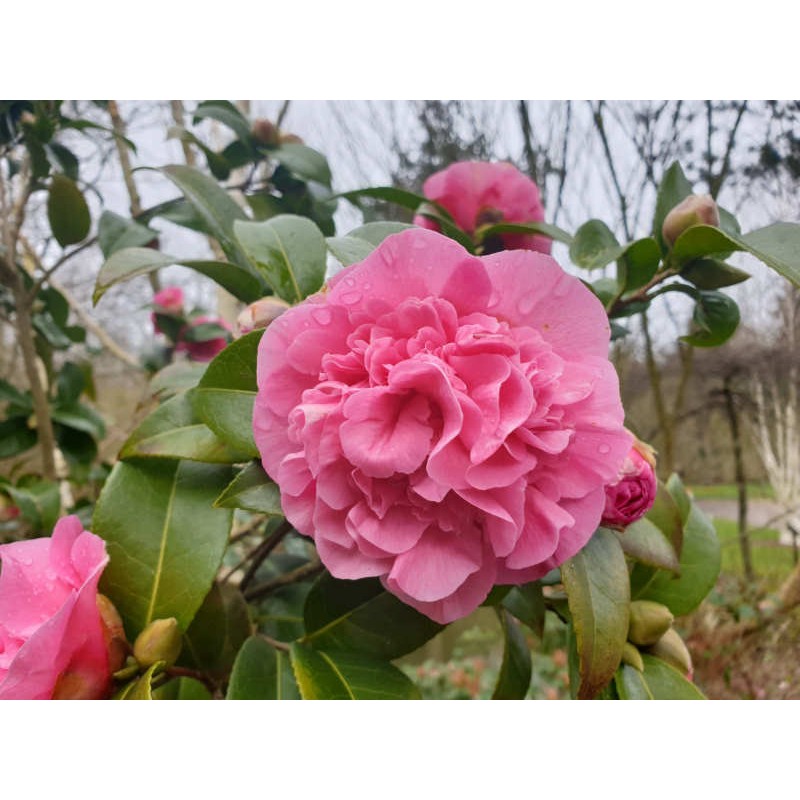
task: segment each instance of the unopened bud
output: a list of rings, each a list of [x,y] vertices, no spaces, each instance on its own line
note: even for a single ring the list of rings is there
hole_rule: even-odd
[[[692,659],[688,649],[679,634],[673,629],[669,629],[658,641],[649,648],[648,652],[676,668],[685,675],[691,679],[693,671]]]
[[[290,307],[288,303],[276,297],[265,297],[251,304],[240,313],[237,319],[237,324],[240,334],[243,335],[257,329],[265,328]]]
[[[670,629],[674,619],[673,615],[667,607],[654,601],[642,600],[630,602],[630,616],[628,640],[636,645],[647,646],[654,644]]]
[[[182,646],[182,636],[181,631],[175,618],[153,620],[142,632],[141,632],[134,643],[133,654],[138,663],[143,667],[147,668],[160,661],[164,662],[167,667],[172,666],[179,656]]]
[[[21,124],[31,126],[36,124],[38,118],[34,114],[29,111],[25,110],[20,115],[19,120]]]
[[[644,672],[644,664],[640,652],[634,645],[629,642],[625,642],[623,649],[621,658],[622,662],[635,668],[640,672]]]
[[[707,225],[718,227],[720,223],[719,210],[713,198],[709,195],[690,195],[670,211],[665,218],[662,228],[663,239],[671,246],[685,230],[695,225]]]
[[[127,640],[122,620],[117,610],[109,598],[99,592],[96,597],[96,602],[102,625],[104,639],[109,656],[109,665],[112,673],[117,672],[123,666],[130,651],[130,646]]]
[[[251,132],[254,138],[260,143],[264,145],[273,146],[279,144],[279,133],[277,127],[269,120],[262,118],[257,118],[253,123]]]
[[[280,143],[283,144],[289,143],[304,144],[304,140],[300,137],[292,133],[280,134]]]
[[[654,448],[647,443],[640,440],[634,436],[634,441],[632,446],[654,470],[656,467],[656,452]]]

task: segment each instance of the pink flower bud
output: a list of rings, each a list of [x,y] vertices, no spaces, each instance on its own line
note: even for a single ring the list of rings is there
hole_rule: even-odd
[[[163,289],[156,293],[153,298],[153,305],[160,311],[173,314],[182,314],[184,299],[182,288],[175,286],[171,286]]]
[[[184,328],[175,349],[176,352],[186,352],[190,360],[201,362],[209,362],[228,345],[229,337],[216,337],[202,341],[191,341],[184,338],[185,331],[203,324],[210,323],[229,331],[231,330],[230,325],[221,318],[213,318],[206,316],[199,316],[191,321],[188,326]]]
[[[684,231],[695,225],[706,225],[719,227],[720,222],[719,211],[716,203],[710,195],[690,195],[670,211],[665,218],[662,228],[663,239],[671,246]]]
[[[247,306],[239,315],[237,319],[237,326],[241,335],[245,334],[257,329],[265,328],[291,306],[278,297],[266,297]]]
[[[657,491],[657,479],[655,473],[654,451],[649,445],[636,440],[624,462],[618,478],[615,482],[606,486],[606,501],[602,521],[603,525],[618,528],[623,528],[644,516],[654,503]]]

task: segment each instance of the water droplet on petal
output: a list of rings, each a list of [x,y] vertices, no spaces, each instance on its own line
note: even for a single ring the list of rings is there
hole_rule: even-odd
[[[312,316],[316,322],[323,326],[326,326],[330,324],[332,319],[332,314],[329,308],[322,308],[314,309],[312,312]]]
[[[609,453],[611,449],[611,447],[607,444],[602,444],[598,446],[598,451],[601,455],[605,455]]]
[[[536,304],[537,298],[535,294],[532,293],[525,295],[518,301],[517,306],[519,313],[524,314],[529,314]]]
[[[344,279],[345,286],[346,285],[351,287],[355,286],[355,279],[351,277],[348,277]]]
[[[344,292],[341,298],[343,303],[347,305],[353,305],[359,302],[362,298],[362,294],[357,291]]]

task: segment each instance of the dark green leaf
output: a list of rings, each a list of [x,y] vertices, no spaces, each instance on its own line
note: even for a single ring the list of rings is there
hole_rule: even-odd
[[[240,591],[235,586],[215,582],[184,636],[184,645],[177,665],[198,669],[217,678],[228,674],[240,649],[252,632],[247,605]]]
[[[650,700],[654,699],[642,673],[635,668],[626,664],[622,664],[615,675],[615,683],[620,700]]]
[[[201,119],[214,119],[231,129],[239,139],[246,141],[250,139],[251,128],[250,123],[234,104],[225,100],[212,100],[201,102],[194,111],[193,124],[197,124]]]
[[[692,194],[692,186],[685,176],[679,162],[674,162],[665,172],[658,190],[652,233],[654,238],[664,247],[662,232],[663,223],[668,213],[685,198]]]
[[[162,172],[175,183],[203,221],[209,233],[217,240],[231,262],[245,269],[248,265],[247,257],[237,243],[233,232],[234,222],[247,219],[243,211],[215,180],[196,169],[182,165],[172,165],[161,168]]]
[[[624,554],[618,539],[611,531],[600,528],[581,551],[561,567],[562,578],[567,594],[575,632],[580,668],[580,683],[577,694],[580,699],[591,699],[609,682],[619,665],[628,630],[630,591],[627,568]]]
[[[90,434],[80,430],[55,423],[54,428],[57,443],[69,463],[73,468],[79,465],[86,467],[97,458],[98,450],[98,440]]]
[[[510,699],[524,699],[530,686],[532,669],[530,651],[524,636],[517,621],[505,609],[498,609],[498,615],[500,619],[504,635],[504,654],[492,698],[497,700]]]
[[[184,342],[206,342],[222,338],[228,338],[230,334],[229,330],[216,322],[195,322],[190,329],[183,332],[181,337]]]
[[[569,245],[573,243],[573,237],[562,229],[554,225],[543,222],[511,223],[507,222],[484,226],[476,230],[476,235],[482,242],[502,234],[539,234]]]
[[[330,189],[331,183],[331,172],[326,158],[319,152],[305,145],[297,143],[285,143],[269,152],[270,158],[276,160],[297,177],[303,180],[315,181]]]
[[[68,302],[62,293],[52,287],[47,287],[39,292],[38,299],[44,302],[47,312],[57,326],[62,329],[67,325],[70,310]]]
[[[158,239],[158,232],[150,229],[145,226],[110,211],[104,211],[100,217],[98,224],[98,243],[105,258],[109,258],[117,250],[134,247],[143,247]]]
[[[738,306],[734,300],[722,293],[709,291],[701,291],[694,310],[693,320],[696,330],[690,335],[681,337],[682,341],[697,347],[715,347],[721,345],[732,336],[739,324],[740,314]]]
[[[294,678],[289,655],[283,651],[274,647],[261,637],[256,635],[249,638],[242,647],[236,659],[231,676],[226,697],[227,700],[263,700],[300,699],[300,693]]]
[[[66,336],[62,328],[57,325],[49,314],[42,313],[38,313],[33,315],[32,319],[33,327],[53,348],[61,350],[69,348],[72,342],[70,338]]]
[[[254,460],[245,467],[215,501],[215,507],[230,508],[239,508],[259,513],[263,513],[275,516],[282,515],[280,500],[280,491],[277,485],[269,478],[258,460]]]
[[[184,266],[210,278],[243,302],[253,302],[266,294],[265,286],[255,274],[233,263],[179,259],[149,248],[129,247],[114,252],[101,268],[96,281],[93,299],[95,304],[110,287],[120,282],[173,265]]]
[[[453,222],[449,214],[442,213],[441,208],[437,205],[428,201],[419,207],[416,212],[417,215],[436,223],[440,232],[459,243],[470,253],[474,252],[475,246],[472,237]]]
[[[49,191],[47,205],[48,218],[53,235],[62,247],[81,242],[89,233],[91,226],[91,218],[88,206],[82,193],[75,182],[64,175],[57,174],[52,177]]]
[[[680,276],[700,289],[711,290],[722,288],[740,283],[746,280],[750,277],[749,273],[732,266],[724,262],[709,258],[704,258],[689,262],[681,271]]]
[[[29,392],[22,393],[8,381],[0,379],[0,402],[6,402],[22,411],[32,412],[33,408],[32,399]],[[0,443],[2,439],[0,436]]]
[[[328,652],[315,650],[298,642],[291,645],[291,658],[293,670],[303,699],[338,699],[403,700],[420,698],[419,690],[405,674],[390,663],[377,660],[356,652]]]
[[[221,352],[208,366],[193,395],[193,408],[198,417],[215,433],[232,448],[252,458],[259,455],[253,437],[252,424],[253,406],[257,389],[256,376],[256,358],[258,346],[263,330],[257,330],[239,338]]]
[[[649,692],[654,700],[702,700],[706,698],[694,684],[686,679],[680,672],[660,659],[644,653],[642,657],[645,666],[643,678]]]
[[[674,260],[681,265],[702,257],[724,254],[744,249],[731,235],[727,234],[717,227],[706,225],[693,225],[685,230],[677,239],[674,245],[672,255]]]
[[[58,405],[51,410],[52,421],[88,434],[97,440],[104,438],[106,430],[102,417],[92,409],[85,405],[77,403]]]
[[[680,562],[680,576],[676,577],[666,572],[653,572],[637,565],[632,572],[631,581],[633,598],[652,600],[667,605],[675,616],[681,616],[689,613],[697,607],[715,585],[719,573],[721,561],[720,545],[713,525],[696,504],[693,504],[685,525],[683,546]]]
[[[124,700],[153,700],[152,689],[152,682],[156,672],[163,668],[165,662],[157,662],[149,667],[145,673],[126,687],[118,698]]]
[[[49,535],[52,531],[60,514],[60,495],[58,483],[41,480],[37,480],[22,486],[15,486],[7,485],[4,489],[20,509],[22,515],[36,531],[44,535]]]
[[[637,240],[628,245],[618,260],[620,282],[624,287],[626,291],[631,291],[645,286],[657,272],[661,258],[661,252],[658,243],[655,239],[649,237]]]
[[[520,586],[513,587],[503,600],[501,604],[518,619],[525,624],[541,639],[544,633],[545,617],[545,605],[541,582],[537,581]]]
[[[668,479],[666,485],[667,489],[678,507],[681,517],[682,523],[685,525],[691,512],[692,502],[679,476],[674,472]]]
[[[171,679],[166,683],[152,691],[153,700],[212,700],[213,698],[207,687],[198,680],[188,677],[180,677]]]
[[[45,148],[52,160],[58,164],[65,175],[73,181],[77,181],[79,177],[79,161],[72,151],[66,147],[56,142],[51,141]]]
[[[342,193],[336,196],[350,201],[359,206],[358,201],[362,196],[392,203],[414,211],[421,205],[430,202],[426,197],[404,190],[389,186],[371,187]]]
[[[776,271],[796,286],[800,286],[800,225],[792,223],[781,222],[756,230],[742,236],[738,240],[741,245],[754,256]]]
[[[150,383],[151,392],[163,398],[171,396],[186,389],[194,388],[202,377],[206,368],[205,364],[190,362],[176,362],[165,367],[153,376]]]
[[[658,527],[670,543],[676,555],[680,557],[683,539],[683,521],[680,509],[666,486],[659,479],[657,487],[657,492],[654,504],[646,515],[646,519]]]
[[[248,455],[238,450],[219,437],[196,417],[192,404],[193,390],[189,390],[166,401],[144,419],[131,434],[122,447],[119,456],[123,460],[134,458],[157,458],[176,459],[181,458],[200,462],[225,464],[240,463],[249,459]]]
[[[326,573],[317,580],[307,598],[304,610],[304,617],[307,634],[305,640],[316,648],[328,650],[350,650],[388,660],[394,659],[414,651],[442,630],[442,626],[403,603],[393,595],[385,591],[377,579],[349,580],[338,580]]]
[[[290,303],[298,302],[320,289],[324,280],[326,265],[326,246],[325,239],[318,227],[309,219],[292,215],[281,215],[262,222],[237,222],[234,226],[235,233],[245,251],[257,266],[276,294]]]
[[[177,138],[198,148],[204,154],[210,172],[217,180],[222,181],[227,180],[231,172],[231,167],[223,156],[210,148],[198,137],[193,133],[180,126],[174,126],[168,129],[167,138]]]
[[[594,219],[583,224],[576,232],[569,249],[570,258],[575,265],[588,269],[593,269],[605,266],[620,257],[624,249],[609,228],[602,221]]]
[[[185,461],[178,462],[153,459],[145,462],[120,462],[113,469],[98,500],[93,518],[92,531],[106,540],[110,561],[103,574],[100,588],[114,603],[126,624],[126,630],[131,640],[154,619],[175,617],[183,630],[188,627],[212,584],[227,544],[232,518],[231,511],[212,508],[213,500],[230,480],[230,468]]]
[[[619,534],[619,539],[625,554],[644,564],[657,568],[669,570],[678,574],[680,569],[679,560],[674,548],[662,530],[645,517],[628,526],[623,533]]]

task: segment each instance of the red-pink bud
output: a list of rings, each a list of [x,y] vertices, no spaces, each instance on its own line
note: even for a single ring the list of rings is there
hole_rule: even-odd
[[[679,236],[690,227],[697,225],[706,225],[718,227],[720,223],[719,210],[713,198],[709,195],[690,195],[670,211],[665,218],[662,228],[662,237],[669,245],[673,245]]]
[[[655,461],[653,448],[637,439],[625,460],[617,481],[605,487],[606,501],[601,524],[617,528],[623,528],[644,516],[654,503],[657,491],[657,479],[655,473]]]

